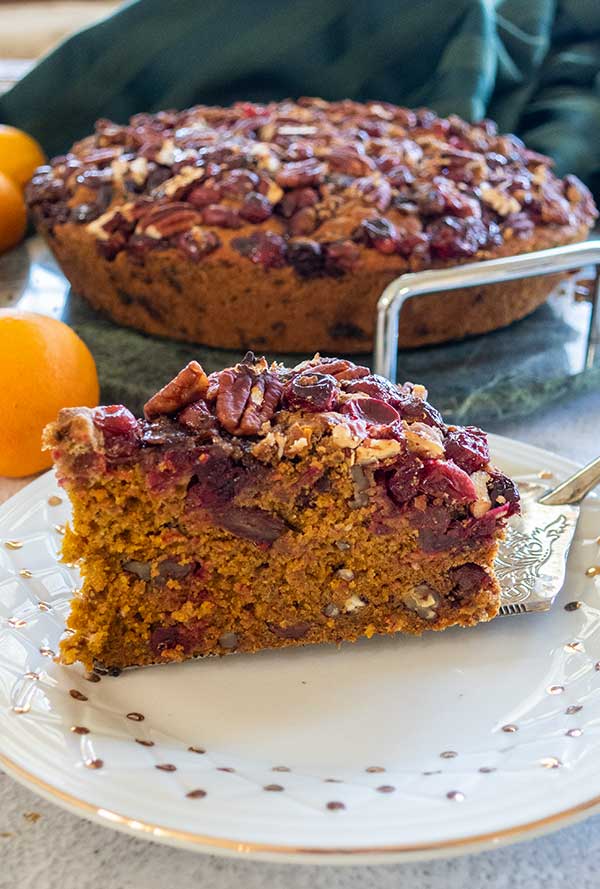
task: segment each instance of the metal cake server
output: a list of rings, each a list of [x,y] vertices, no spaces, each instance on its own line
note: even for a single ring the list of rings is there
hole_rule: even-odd
[[[523,486],[521,490],[522,514],[509,519],[506,539],[501,543],[495,565],[496,574],[501,586],[501,600],[500,615],[509,615],[549,610],[564,583],[567,558],[578,520],[581,500],[600,483],[600,456],[554,488],[541,494],[537,485]]]

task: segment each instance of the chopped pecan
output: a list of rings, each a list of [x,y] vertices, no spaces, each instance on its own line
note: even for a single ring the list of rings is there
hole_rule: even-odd
[[[370,370],[363,366],[358,366],[349,360],[323,357],[317,354],[312,360],[301,363],[294,368],[295,371],[326,374],[334,378],[339,381],[357,379],[370,375]]]
[[[199,363],[192,360],[188,365],[181,370],[174,379],[167,384],[145,403],[144,412],[147,419],[152,419],[159,416],[177,412],[193,402],[197,401],[206,394],[208,387],[208,378]]]
[[[234,367],[224,370],[219,376],[219,385],[216,406],[217,417],[220,423],[228,432],[238,435],[257,435],[263,424],[271,419],[277,409],[283,389],[282,382],[275,373],[267,369],[266,363],[264,359],[255,363],[242,362]]]

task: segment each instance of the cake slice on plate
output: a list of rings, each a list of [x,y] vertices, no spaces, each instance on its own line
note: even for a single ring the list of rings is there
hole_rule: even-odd
[[[492,563],[508,517],[519,509],[519,495],[513,483],[491,464],[486,436],[479,428],[447,426],[427,400],[425,387],[408,383],[400,387],[347,360],[317,357],[288,370],[249,353],[241,363],[209,376],[193,361],[145,404],[145,418],[137,419],[123,406],[65,409],[44,433],[62,483],[71,498],[74,516],[65,536],[63,557],[80,565],[84,585],[73,601],[68,623],[72,632],[61,644],[62,662],[119,667],[176,661],[200,655],[246,652],[310,643],[353,641],[364,636],[472,625],[495,617],[499,606],[499,589]]]

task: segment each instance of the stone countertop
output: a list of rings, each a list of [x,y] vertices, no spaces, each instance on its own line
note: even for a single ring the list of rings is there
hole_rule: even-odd
[[[0,889],[161,889],[203,887],[214,889],[350,889],[441,889],[469,887],[473,889],[543,889],[597,889],[600,866],[600,815],[547,836],[502,849],[448,860],[365,867],[324,867],[260,863],[196,854],[138,840],[79,819],[46,802],[0,773]],[[490,430],[553,450],[584,464],[600,453],[600,391],[596,390],[560,401],[524,419],[487,425]],[[0,501],[11,494],[23,483],[0,480]]]

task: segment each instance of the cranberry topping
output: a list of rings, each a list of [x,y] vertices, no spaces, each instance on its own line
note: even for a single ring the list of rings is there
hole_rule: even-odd
[[[187,406],[178,414],[177,419],[179,423],[196,434],[201,437],[208,437],[216,432],[216,422],[214,416],[212,415],[203,401],[197,401]]]
[[[451,461],[439,460],[425,460],[424,473],[422,484],[422,491],[432,497],[445,497],[456,503],[463,504],[472,502],[477,499],[477,493],[474,485],[467,473]]]
[[[344,404],[339,411],[342,413],[363,421],[369,426],[376,425],[389,425],[399,421],[400,417],[397,411],[389,404],[378,398],[367,397],[349,401]]]
[[[360,379],[347,380],[342,383],[342,388],[348,393],[360,392],[364,393],[374,398],[390,402],[394,399],[398,399],[399,395],[399,388],[384,377],[376,374],[370,374]]]
[[[204,451],[194,467],[194,474],[189,484],[186,500],[186,506],[187,510],[204,509],[213,510],[221,507],[232,499],[244,483],[246,474],[243,468],[235,463],[230,457],[216,449]]]
[[[365,219],[361,224],[354,235],[355,240],[364,242],[369,246],[373,247],[383,254],[392,254],[396,253],[398,244],[398,234],[394,225],[388,220],[384,218]]]
[[[117,462],[131,457],[136,451],[140,444],[140,432],[136,418],[124,405],[102,406],[95,409],[93,419],[94,425],[103,433],[105,454],[110,462]]]
[[[257,232],[247,237],[234,238],[231,242],[233,249],[253,262],[267,268],[279,268],[285,266],[287,247],[286,242],[281,236],[268,232]]]
[[[490,454],[486,433],[477,427],[469,426],[465,427],[454,427],[449,429],[445,443],[445,452],[447,457],[455,462],[461,469],[470,474],[484,467],[490,461]]]
[[[418,458],[411,454],[405,454],[391,473],[386,473],[385,480],[388,494],[394,503],[401,506],[414,498],[419,492],[423,464]]]
[[[185,623],[180,623],[167,627],[157,627],[151,632],[150,641],[150,646],[154,654],[159,655],[166,651],[182,647],[184,654],[189,654],[201,644],[208,622],[204,620],[193,619]]]
[[[262,222],[270,217],[273,209],[271,203],[262,195],[256,192],[251,192],[245,196],[242,206],[239,211],[239,215],[244,219],[254,224]]]
[[[515,484],[512,480],[501,473],[497,472],[491,475],[491,479],[488,483],[488,493],[493,507],[502,506],[508,503],[509,507],[508,515],[518,513],[520,508],[520,494]]]
[[[313,412],[331,411],[336,407],[339,390],[336,379],[331,375],[308,370],[294,376],[285,384],[283,394],[284,402],[290,410],[302,410]]]
[[[445,429],[445,425],[439,412],[428,402],[409,393],[401,392],[390,398],[391,402],[403,419],[418,421],[441,429]]]
[[[496,223],[490,222],[487,226],[482,220],[471,217],[460,219],[450,216],[446,216],[431,224],[427,230],[430,237],[431,250],[434,255],[442,259],[453,259],[473,256],[482,248],[498,245],[502,241],[499,228]]]
[[[316,277],[323,273],[324,267],[324,256],[320,244],[312,240],[298,240],[292,241],[288,244],[287,258],[297,273],[300,277],[307,278]]]

